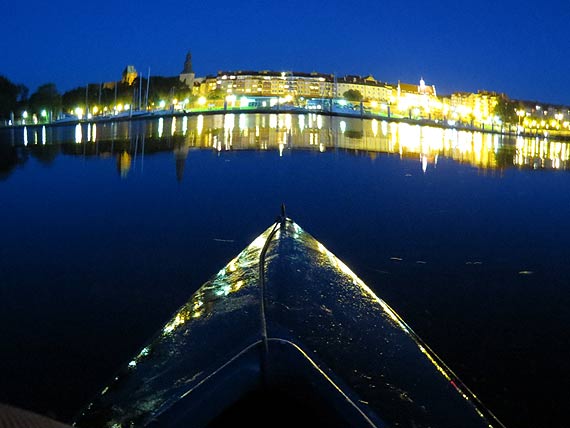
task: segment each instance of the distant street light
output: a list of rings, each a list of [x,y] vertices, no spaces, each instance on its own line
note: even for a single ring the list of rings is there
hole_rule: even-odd
[[[558,123],[557,124],[557,129],[559,129],[561,125],[561,121],[563,117],[563,114],[561,113],[556,113],[555,115],[555,119],[556,119]]]

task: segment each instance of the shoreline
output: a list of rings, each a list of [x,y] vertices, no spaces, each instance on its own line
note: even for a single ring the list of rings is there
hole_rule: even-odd
[[[566,141],[570,141],[570,132],[564,134],[552,133],[552,131],[544,131],[534,130],[530,132],[518,132],[516,125],[510,125],[506,128],[502,126],[496,129],[494,128],[488,129],[483,126],[476,126],[460,122],[452,125],[446,121],[433,119],[386,116],[366,112],[354,111],[354,113],[337,111],[311,110],[295,108],[291,109],[257,108],[251,109],[230,108],[226,109],[183,111],[147,112],[149,113],[123,117],[107,116],[96,118],[46,123],[9,125],[5,126],[0,126],[0,130],[17,130],[26,128],[74,126],[78,124],[91,124],[124,122],[143,121],[155,119],[191,116],[205,116],[235,114],[315,114],[324,116],[368,120],[375,120],[438,128],[460,131],[485,133],[513,137],[551,139]]]

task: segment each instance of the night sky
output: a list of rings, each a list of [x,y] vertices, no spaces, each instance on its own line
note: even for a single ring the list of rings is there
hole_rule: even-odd
[[[127,63],[156,75],[176,75],[181,71],[187,50],[191,51],[197,76],[215,73],[219,70],[261,70],[265,69],[364,75],[373,74],[378,80],[416,82],[423,76],[427,84],[435,84],[439,94],[482,89],[506,92],[511,98],[570,104],[570,44],[566,33],[570,22],[570,1],[554,0],[544,2],[483,0],[476,2],[440,1],[434,2],[411,0],[404,2],[330,0],[321,2],[291,0],[278,2],[262,1],[177,1],[64,1],[21,1],[3,5],[0,14],[0,73],[17,83],[24,83],[32,92],[42,83],[53,82],[63,91],[92,82],[118,80]]]

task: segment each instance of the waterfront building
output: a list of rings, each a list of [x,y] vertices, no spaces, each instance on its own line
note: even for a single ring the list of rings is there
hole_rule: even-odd
[[[334,90],[334,80],[332,75],[313,72],[313,73],[266,71],[243,71],[221,71],[215,76],[206,76],[200,84],[197,95],[207,96],[214,93],[224,96],[232,95],[241,96],[276,96],[297,98],[302,97],[316,97],[329,98],[333,96]]]
[[[422,77],[418,85],[406,83],[398,82],[396,94],[392,101],[398,111],[403,114],[418,116],[430,115],[433,113],[441,113],[443,106],[442,102],[438,99],[436,91],[435,85],[427,85]]]
[[[506,98],[504,94],[482,90],[480,90],[476,93],[462,92],[455,92],[450,97],[450,111],[453,119],[470,120],[474,120],[478,122],[487,122],[495,120],[495,108],[501,98]]]
[[[350,75],[348,75],[341,78],[337,79],[336,86],[336,92],[338,97],[343,97],[344,93],[350,90],[359,92],[362,96],[364,101],[374,101],[386,103],[390,102],[394,95],[394,87],[386,83],[378,81],[371,74],[365,77]]]
[[[123,72],[121,82],[123,83],[127,83],[129,86],[133,84],[134,80],[138,77],[138,73],[133,65],[127,65],[127,66]]]
[[[516,112],[519,117],[519,124],[525,128],[551,130],[564,130],[566,131],[570,129],[570,106],[555,105],[542,103],[534,101],[527,101],[519,100],[514,103],[516,103]]]

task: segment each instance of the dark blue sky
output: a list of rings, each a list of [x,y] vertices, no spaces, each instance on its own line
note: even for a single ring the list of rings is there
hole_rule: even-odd
[[[2,6],[0,32],[0,73],[34,91],[39,84],[52,81],[63,91],[86,83],[117,80],[126,64],[133,64],[138,70],[146,70],[150,65],[152,74],[174,75],[180,72],[187,50],[192,51],[196,75],[212,74],[221,69],[267,69],[321,72],[343,74],[372,74],[378,79],[393,82],[399,80],[417,82],[421,76],[444,94],[458,90],[475,91],[479,89],[498,90],[516,98],[570,104],[570,44],[566,33],[570,22],[570,1],[554,0],[546,2],[484,0],[476,2],[440,1],[434,2],[411,0],[404,2],[330,0],[321,2],[291,0],[279,2],[265,1],[240,2],[221,0],[212,2],[171,0],[109,1],[87,2],[63,0],[54,2],[33,0]]]

